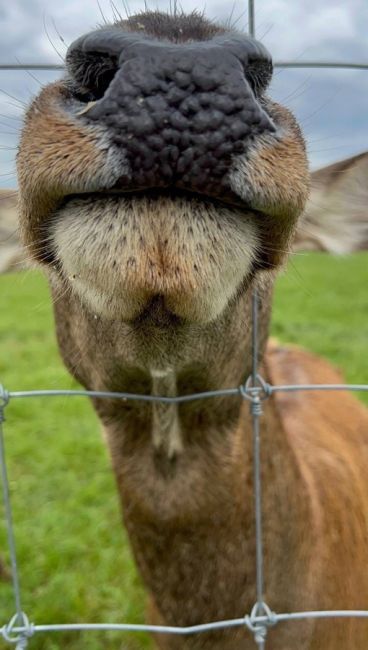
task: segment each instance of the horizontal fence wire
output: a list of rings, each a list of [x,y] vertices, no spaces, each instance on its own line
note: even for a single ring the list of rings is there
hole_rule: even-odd
[[[328,68],[335,69],[368,70],[368,62],[350,62],[328,61],[320,61],[274,61],[273,65],[276,68],[320,68],[324,69]],[[7,63],[0,63],[0,70],[6,71],[9,70],[15,71],[30,70],[61,71],[66,69],[65,65],[61,64],[41,63],[34,62],[36,63],[15,64]]]
[[[29,637],[37,633],[81,631],[106,631],[129,632],[141,632],[157,634],[170,634],[186,636],[230,628],[245,627],[251,630],[253,625],[268,625],[272,626],[281,623],[314,619],[359,618],[368,618],[368,610],[331,610],[319,611],[312,611],[285,613],[276,613],[272,612],[268,615],[251,616],[247,615],[241,618],[231,619],[183,627],[158,625],[98,623],[93,624],[83,623],[35,625],[31,623],[21,626],[13,624],[0,628],[0,632],[6,640],[6,633],[18,635],[25,634]]]
[[[20,391],[7,391],[4,387],[0,385],[0,396],[9,399],[29,398],[40,397],[56,397],[63,396],[76,397],[81,396],[99,398],[106,398],[147,402],[157,402],[171,404],[177,404],[225,396],[251,396],[255,391],[269,396],[275,393],[286,392],[321,391],[337,391],[368,392],[368,384],[317,384],[273,385],[266,382],[257,374],[258,381],[262,380],[262,385],[249,387],[249,383],[236,387],[227,389],[210,391],[170,397],[164,396],[148,395],[125,392],[93,391],[83,390],[63,389]]]
[[[242,386],[225,389],[184,395],[174,397],[145,395],[123,392],[75,390],[51,390],[9,391],[0,384],[0,463],[13,587],[15,613],[12,619],[0,628],[0,634],[6,642],[15,645],[16,650],[25,650],[31,637],[38,633],[89,631],[142,632],[181,635],[189,635],[231,628],[245,627],[252,635],[259,650],[265,650],[268,630],[274,625],[286,622],[311,619],[368,618],[368,610],[346,610],[310,611],[278,613],[271,610],[264,599],[262,528],[262,504],[260,450],[261,440],[260,418],[262,414],[262,404],[274,394],[283,392],[322,391],[345,391],[368,392],[368,384],[320,384],[274,385],[267,383],[258,372],[258,296],[255,290],[252,297],[252,373]],[[236,396],[249,402],[253,433],[253,465],[254,511],[256,535],[256,569],[255,604],[251,612],[240,618],[209,622],[187,627],[105,623],[37,624],[32,623],[22,609],[20,584],[18,571],[6,459],[3,427],[5,412],[10,402],[17,399],[58,397],[58,396],[129,400],[145,402],[155,402],[179,404],[199,400]],[[273,65],[280,68],[324,68],[368,70],[368,62],[300,61],[278,61]],[[65,65],[44,63],[12,64],[0,64],[0,70],[63,70]],[[249,34],[255,35],[255,21],[254,0],[248,0]]]

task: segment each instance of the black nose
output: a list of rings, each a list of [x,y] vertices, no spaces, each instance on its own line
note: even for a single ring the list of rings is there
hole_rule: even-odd
[[[89,91],[89,98],[97,97],[97,102],[80,118],[108,127],[109,136],[115,144],[124,149],[131,171],[121,180],[128,189],[143,189],[175,186],[193,191],[220,194],[228,187],[226,176],[234,156],[246,152],[249,142],[262,133],[274,131],[273,123],[260,104],[259,95],[268,83],[272,73],[271,58],[263,46],[252,39],[238,35],[216,37],[210,41],[180,45],[151,40],[141,35],[114,31],[102,31],[80,38],[68,51],[67,62],[75,81]]]

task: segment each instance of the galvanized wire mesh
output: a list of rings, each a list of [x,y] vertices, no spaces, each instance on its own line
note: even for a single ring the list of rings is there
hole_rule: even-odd
[[[262,529],[262,493],[260,453],[262,404],[276,392],[325,391],[368,391],[368,384],[301,385],[271,385],[260,376],[258,368],[258,294],[254,291],[252,298],[252,373],[242,386],[223,390],[211,391],[182,396],[172,397],[134,394],[125,392],[117,393],[100,391],[64,390],[8,391],[0,385],[0,466],[12,577],[15,613],[11,620],[0,628],[0,634],[5,642],[15,645],[16,650],[25,650],[31,637],[36,634],[67,631],[107,631],[163,633],[181,635],[189,635],[229,628],[244,627],[252,634],[258,650],[265,650],[268,631],[273,626],[282,622],[310,619],[351,618],[368,618],[368,610],[345,610],[286,612],[273,612],[264,600]],[[232,396],[249,401],[253,433],[253,467],[254,509],[256,540],[256,570],[255,603],[251,611],[241,618],[210,622],[186,627],[127,624],[86,623],[38,625],[30,622],[27,614],[23,611],[15,542],[5,448],[3,425],[8,404],[13,400],[38,397],[49,398],[57,396],[111,398],[147,402],[180,403],[204,399],[214,399],[220,396]],[[302,67],[368,69],[368,62],[297,62],[288,61],[275,63],[279,67]],[[63,69],[63,65],[31,63],[27,65],[15,64],[0,64],[0,70]],[[249,33],[254,36],[255,30],[254,0],[248,0]]]

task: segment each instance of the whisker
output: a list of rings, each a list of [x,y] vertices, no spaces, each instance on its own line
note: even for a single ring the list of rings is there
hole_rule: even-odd
[[[25,71],[33,80],[37,82],[40,87],[42,86],[42,85],[41,81],[30,71],[31,70],[25,69]],[[16,60],[19,65],[23,64],[22,63],[22,61],[17,57],[15,57]]]
[[[322,110],[322,109],[331,104],[332,100],[336,98],[337,95],[341,92],[341,88],[335,92],[322,104],[316,108],[313,112],[304,118],[300,120],[300,123],[304,126],[309,122],[310,122],[312,118]]]
[[[43,244],[47,244],[52,242],[52,241],[49,236],[48,238],[42,239],[32,244],[20,244],[20,248],[21,248],[23,252],[28,253],[29,250],[37,252],[41,252],[44,248]],[[12,232],[12,236],[16,235],[18,233],[18,229],[16,229]],[[2,240],[5,241],[7,240]]]
[[[104,24],[107,25],[109,24],[104,14],[99,0],[96,0],[98,8],[102,18]]]
[[[122,0],[122,2],[126,16],[127,19],[129,19],[132,14],[131,10],[129,6],[128,0]],[[121,18],[122,20],[122,17]]]
[[[338,145],[334,147],[332,147],[321,149],[309,149],[309,146],[308,149],[307,148],[309,154],[314,153],[322,153],[331,151],[340,150],[350,146],[349,144],[341,144],[343,145]]]
[[[231,11],[226,21],[225,22],[225,26],[229,29],[231,29],[231,22],[233,19],[234,14],[236,6],[236,0],[234,0],[232,6]]]
[[[17,129],[17,127],[10,124],[5,123],[7,122],[0,121],[0,125],[12,130],[15,133],[19,133],[19,126]]]
[[[269,252],[274,252],[278,253],[287,254],[291,252],[292,248],[283,248],[272,246],[267,244],[261,243],[260,246],[260,252],[264,251]]]
[[[72,290],[70,286],[66,285],[65,291],[56,299],[53,300],[53,305],[56,305],[63,298],[69,293],[72,294]],[[36,311],[40,311],[40,310],[45,308],[45,306],[49,306],[50,304],[50,299],[46,302],[44,301],[34,306],[34,310]]]
[[[23,120],[19,117],[13,115],[9,115],[1,114],[0,112],[0,117],[2,117],[8,119],[17,121],[21,121]]]
[[[335,134],[327,136],[321,137],[323,138],[312,139],[308,139],[308,144],[312,144],[328,140],[335,140],[340,138],[343,137],[344,134],[340,133],[341,134],[336,133]]]
[[[303,95],[310,86],[309,84],[312,80],[312,75],[310,75],[305,79],[290,93],[286,96],[283,97],[279,100],[281,104],[282,103],[290,100],[291,99],[297,99]],[[295,94],[298,93],[297,95]]]
[[[12,106],[16,108],[18,110],[22,110],[23,113],[27,105],[25,103],[24,105],[21,109],[19,105],[18,105],[13,102],[7,101],[9,102],[6,102],[8,106]],[[0,88],[0,92],[2,92],[1,90]],[[21,119],[23,118],[18,118]]]
[[[289,264],[289,265],[293,272],[293,276],[292,276],[294,280],[298,281],[298,285],[305,295],[310,297],[314,295],[313,294],[311,290],[305,286],[305,279],[302,274],[299,270],[295,265],[292,258],[291,257]]]
[[[68,48],[68,44],[66,43],[64,38],[63,38],[56,25],[55,19],[51,18],[51,21],[53,25],[54,29],[58,36],[61,42],[66,49]]]
[[[28,105],[24,102],[3,89],[0,88],[0,92],[7,96],[8,98],[12,99],[17,102],[18,102],[18,104],[24,108],[28,107],[26,106]],[[17,108],[19,108],[18,105]]]
[[[110,4],[113,15],[113,17],[115,21],[123,21],[123,18],[113,1],[114,0],[110,0]]]
[[[49,34],[46,21],[46,16],[44,12],[43,17],[43,24],[45,32],[46,35],[49,42],[53,49],[60,59],[64,62],[64,58],[58,50],[52,40]]]
[[[260,36],[257,36],[257,40],[262,41],[270,32],[275,27],[275,23],[271,23],[266,29],[264,33]]]
[[[243,10],[245,11],[241,12],[239,16],[235,20],[231,26],[232,29],[234,29],[241,19],[242,20],[247,14],[247,10]]]
[[[298,56],[294,57],[293,56],[292,62],[300,62],[302,58],[310,49],[311,48],[305,48]],[[290,69],[288,68],[279,68],[278,70],[274,72],[274,77]]]

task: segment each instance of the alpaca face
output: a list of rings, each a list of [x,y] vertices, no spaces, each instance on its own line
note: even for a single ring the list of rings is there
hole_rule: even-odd
[[[63,80],[44,89],[28,111],[18,159],[23,233],[37,258],[54,269],[88,308],[102,317],[132,322],[145,316],[205,323],[216,320],[231,301],[245,291],[258,269],[273,268],[281,262],[308,192],[308,176],[303,139],[291,113],[271,101],[265,93],[272,74],[272,59],[264,47],[246,35],[224,30],[196,14],[173,16],[150,12],[80,37],[67,52],[67,75]]]

